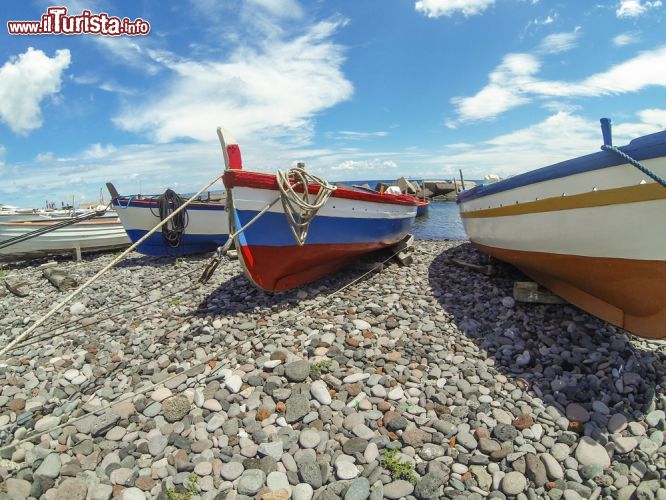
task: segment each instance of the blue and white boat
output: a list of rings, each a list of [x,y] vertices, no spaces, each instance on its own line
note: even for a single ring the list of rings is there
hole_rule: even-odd
[[[182,216],[169,222],[137,247],[137,251],[145,255],[158,256],[181,256],[202,253],[213,252],[228,240],[228,219],[225,209],[224,198],[217,197],[193,202],[182,212]],[[157,225],[174,207],[174,197],[165,200],[164,195],[156,196],[144,196],[138,195],[120,196],[113,186],[110,182],[107,186],[111,195],[113,206],[116,210],[126,232],[133,244]]]

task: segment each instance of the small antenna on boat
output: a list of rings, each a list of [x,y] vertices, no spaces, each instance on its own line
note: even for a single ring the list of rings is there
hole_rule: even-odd
[[[602,132],[603,140],[605,146],[612,146],[612,133],[611,118],[601,118],[600,120]]]

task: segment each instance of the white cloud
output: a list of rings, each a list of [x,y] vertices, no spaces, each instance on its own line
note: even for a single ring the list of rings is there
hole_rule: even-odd
[[[278,17],[291,18],[289,17],[297,18],[302,16],[303,12],[301,6],[294,0],[247,0],[248,3],[256,5],[266,10],[271,14]]]
[[[621,0],[620,4],[616,11],[617,18],[630,17],[638,17],[651,9],[663,6],[661,0],[650,1],[634,0]]]
[[[571,50],[576,46],[578,39],[582,33],[580,27],[578,27],[572,32],[568,32],[554,33],[547,36],[543,39],[537,50],[539,52],[547,54],[555,54],[565,52]]]
[[[98,143],[93,144],[81,154],[83,159],[100,159],[108,156],[116,151],[117,149],[114,145],[110,144],[104,145]]]
[[[398,164],[392,160],[383,160],[376,158],[375,159],[358,161],[352,160],[347,160],[340,163],[336,166],[331,167],[331,170],[335,171],[344,170],[375,170],[394,169],[398,167]]]
[[[183,59],[164,60],[165,67],[172,71],[164,87],[150,100],[130,104],[114,121],[121,127],[130,131],[147,133],[157,141],[164,142],[183,137],[204,140],[210,138],[217,125],[223,125],[234,132],[239,138],[252,133],[261,133],[271,136],[288,134],[308,139],[312,133],[312,120],[315,114],[351,97],[353,88],[342,72],[343,48],[330,39],[342,22],[327,21],[314,24],[302,35],[286,39],[269,37],[259,42],[257,47],[240,46],[224,61],[198,61]]]
[[[494,0],[418,0],[415,5],[415,10],[431,18],[436,18],[442,16],[451,16],[459,11],[465,16],[473,16],[481,13],[494,4]]]
[[[613,38],[613,44],[618,47],[626,46],[632,44],[636,43],[640,41],[640,35],[635,32],[626,32],[618,35]]]
[[[488,173],[496,173],[503,177],[524,172],[579,156],[598,151],[603,141],[598,120],[588,119],[568,112],[558,112],[540,122],[527,127],[461,148],[457,143],[445,146],[441,155],[420,160],[422,164],[445,165],[439,175],[454,176],[460,168],[467,178],[481,178]],[[639,121],[613,124],[614,144],[622,145],[639,136],[663,130],[666,125],[666,109],[646,109],[637,113]]]
[[[366,132],[354,131],[350,131],[345,130],[337,132],[338,137],[336,138],[349,139],[362,140],[377,137],[385,137],[389,135],[389,132],[383,131]]]
[[[29,47],[26,52],[10,59],[0,68],[0,120],[6,123],[12,131],[18,134],[25,134],[42,126],[42,118],[40,105],[43,99],[60,91],[63,71],[69,66],[71,59],[69,49],[57,50],[53,58],[49,58],[44,52]]]
[[[514,107],[528,102],[529,98],[520,89],[520,83],[531,81],[531,76],[539,70],[539,61],[535,56],[528,54],[507,54],[502,62],[489,76],[490,83],[474,96],[465,98],[454,98],[453,102],[462,121],[472,121],[492,118]]]
[[[490,73],[488,84],[473,96],[456,98],[452,100],[457,109],[459,122],[492,119],[512,108],[535,99],[587,97],[635,92],[650,86],[659,86],[666,87],[666,47],[661,47],[638,55],[605,71],[590,76],[579,81],[557,81],[541,80],[535,77],[541,63],[535,56],[528,54],[508,54],[499,66]]]

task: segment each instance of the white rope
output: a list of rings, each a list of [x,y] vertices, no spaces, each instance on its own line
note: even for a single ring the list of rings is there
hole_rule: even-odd
[[[153,234],[176,215],[183,210],[201,194],[220,179],[218,175],[214,179],[207,184],[190,198],[186,202],[164,219],[152,229],[118,256],[110,263],[103,268],[91,278],[54,307],[13,340],[0,350],[0,357],[8,351],[15,345],[27,337],[53,315],[77,296],[107,271],[114,266],[144,241]]]
[[[311,174],[301,167],[296,167],[285,172],[278,170],[276,174],[276,178],[281,195],[282,206],[291,230],[298,244],[302,246],[305,242],[310,224],[319,210],[328,200],[332,193],[338,188],[332,185],[325,180]],[[310,184],[320,188],[312,201],[310,200],[309,189]],[[296,185],[302,185],[302,193],[295,191]]]

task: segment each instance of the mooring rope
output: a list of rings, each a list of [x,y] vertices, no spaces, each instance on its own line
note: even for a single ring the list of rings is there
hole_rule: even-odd
[[[0,356],[4,355],[9,349],[27,337],[60,309],[70,302],[105,273],[123,259],[131,252],[142,243],[195,200],[200,195],[218,181],[220,177],[218,175],[184,203],[142,237],[120,254],[110,263],[103,268],[86,282],[64,299],[53,307],[52,309],[0,350]]]
[[[299,246],[304,245],[310,224],[318,212],[324,205],[337,187],[332,185],[327,181],[308,172],[304,168],[296,167],[286,171],[277,171],[276,178],[281,195],[282,206],[291,230]],[[309,186],[318,186],[318,192],[314,195],[314,199],[310,201]],[[295,189],[297,185],[302,185],[302,194]]]
[[[603,144],[600,149],[612,152],[618,155],[624,159],[630,164],[635,167],[642,172],[647,175],[658,183],[663,187],[666,187],[666,180],[645,166],[641,163],[630,156],[617,147],[610,145]]]

